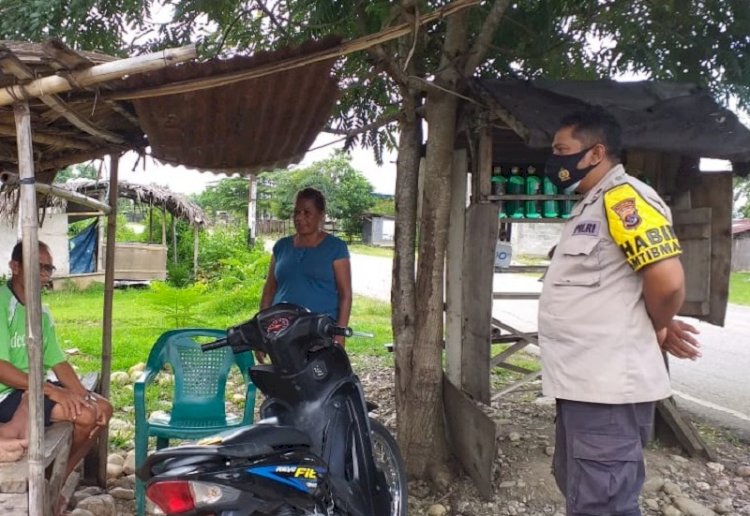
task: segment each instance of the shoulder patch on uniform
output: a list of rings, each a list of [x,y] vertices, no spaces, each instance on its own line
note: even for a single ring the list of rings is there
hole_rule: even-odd
[[[612,188],[604,193],[604,206],[610,233],[614,241],[623,251],[630,266],[637,271],[649,264],[681,254],[681,247],[668,218],[658,209],[644,198],[631,184],[625,183]]]

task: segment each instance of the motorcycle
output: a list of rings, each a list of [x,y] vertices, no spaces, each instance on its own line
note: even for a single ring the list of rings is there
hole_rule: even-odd
[[[347,353],[332,340],[335,335],[351,336],[352,329],[336,326],[331,317],[312,313],[300,306],[283,303],[261,311],[249,321],[229,329],[226,338],[203,346],[204,351],[230,345],[234,353],[261,351],[270,357],[271,365],[254,365],[250,371],[251,380],[266,397],[261,409],[261,420],[254,425],[218,434],[194,444],[161,449],[152,454],[137,473],[146,485],[146,494],[152,508],[167,515],[197,515],[238,516],[249,515],[292,516],[302,515],[403,516],[407,514],[407,482],[404,464],[395,439],[383,425],[368,416],[372,406],[366,403],[360,381],[352,370]]]

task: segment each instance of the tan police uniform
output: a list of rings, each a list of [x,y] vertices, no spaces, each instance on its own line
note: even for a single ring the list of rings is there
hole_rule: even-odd
[[[626,174],[622,165],[617,165],[573,208],[569,222],[564,225],[561,238],[545,277],[539,305],[539,341],[542,357],[544,395],[560,399],[601,404],[624,404],[654,401],[670,396],[670,382],[651,321],[647,313],[642,293],[642,278],[638,271],[648,264],[681,254],[680,245],[671,226],[671,212],[652,187]]]

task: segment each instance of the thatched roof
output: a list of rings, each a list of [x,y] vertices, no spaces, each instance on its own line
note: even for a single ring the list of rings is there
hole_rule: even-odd
[[[617,118],[623,128],[623,144],[626,149],[652,150],[696,157],[706,157],[730,160],[734,163],[736,172],[742,172],[750,163],[750,130],[741,123],[735,114],[719,105],[707,91],[691,84],[668,83],[659,81],[619,82],[607,80],[591,81],[556,81],[476,80],[473,84],[474,92],[511,127],[531,150],[539,149],[544,155],[548,154],[552,139],[562,117],[570,112],[592,106],[601,106]],[[505,155],[512,149],[500,148],[494,151]]]
[[[74,87],[70,92],[29,98],[37,180],[50,183],[57,171],[69,165],[129,150],[144,152],[149,145],[152,156],[165,162],[217,172],[231,171],[246,174],[265,168],[280,167],[299,161],[324,125],[337,99],[337,84],[330,74],[335,57],[308,62],[305,57],[337,45],[338,38],[318,42],[309,42],[299,47],[245,57],[189,63],[109,81],[87,89]],[[35,78],[58,74],[75,86],[71,73],[116,59],[102,54],[74,51],[56,40],[42,44],[0,41],[0,88],[28,83]],[[0,109],[0,169],[15,171],[18,166],[13,107],[3,105]],[[297,58],[308,63],[288,69],[260,70],[271,64]]]
[[[192,226],[202,226],[206,224],[207,220],[202,208],[182,194],[173,192],[165,187],[154,185],[142,185],[118,180],[118,189],[119,197],[130,199],[138,203],[164,209],[176,217],[186,221]],[[83,194],[89,197],[97,198],[108,193],[109,185],[108,181],[99,181],[84,179],[75,179],[59,186],[75,192]],[[90,211],[90,209],[70,201],[63,205],[70,214],[83,211]]]

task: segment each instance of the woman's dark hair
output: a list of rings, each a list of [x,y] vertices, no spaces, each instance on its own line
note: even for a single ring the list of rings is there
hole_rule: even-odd
[[[23,263],[23,244],[21,240],[19,240],[12,250],[11,257],[11,261],[15,261],[19,263]],[[43,249],[50,253],[50,248],[46,243],[42,241],[38,241],[40,251],[42,249]]]
[[[325,212],[326,208],[326,200],[324,195],[320,191],[316,189],[311,187],[307,187],[299,191],[296,195],[295,202],[301,199],[310,200],[320,212]]]
[[[620,162],[622,148],[621,127],[615,118],[601,107],[596,106],[588,109],[571,113],[564,117],[561,121],[560,127],[572,127],[574,137],[583,143],[586,148],[597,144],[601,144],[605,147],[607,155],[616,162]]]

